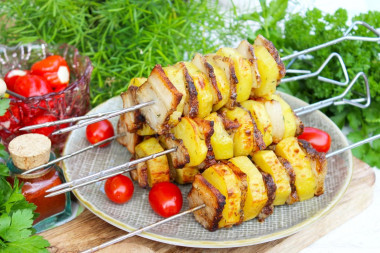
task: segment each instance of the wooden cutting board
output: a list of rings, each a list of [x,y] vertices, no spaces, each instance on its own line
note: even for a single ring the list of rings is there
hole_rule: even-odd
[[[134,252],[139,253],[158,252],[162,253],[185,252],[221,252],[225,253],[246,252],[297,252],[311,244],[329,232],[342,224],[368,207],[373,198],[373,189],[375,181],[375,175],[373,169],[363,162],[354,157],[354,163],[353,176],[346,193],[330,213],[305,229],[291,236],[285,238],[262,244],[238,248],[214,250],[216,249],[204,249],[180,247],[157,242],[136,236],[102,250],[101,252]],[[85,250],[127,233],[111,225],[102,220],[87,210],[74,220],[57,228],[41,233],[42,236],[50,242],[51,246],[49,249],[52,252],[76,252]]]

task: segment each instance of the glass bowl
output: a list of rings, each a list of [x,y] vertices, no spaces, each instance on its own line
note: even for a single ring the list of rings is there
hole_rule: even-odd
[[[10,47],[0,45],[0,77],[4,77],[7,72],[13,69],[19,69],[28,70],[34,63],[51,55],[59,55],[65,58],[70,69],[70,83],[64,90],[47,94],[42,96],[29,97],[24,100],[12,97],[10,97],[10,106],[5,115],[0,117],[0,137],[3,144],[7,147],[10,141],[17,136],[26,133],[18,130],[24,126],[31,125],[30,120],[41,115],[51,115],[58,119],[64,119],[83,115],[89,111],[90,107],[90,99],[89,88],[91,75],[93,68],[90,59],[86,56],[82,56],[75,47],[66,44],[60,45],[49,45],[42,41],[37,41],[32,43]],[[52,148],[56,151],[61,151],[63,147],[68,134],[49,136],[52,142]],[[72,125],[72,123],[54,127],[54,130]]]

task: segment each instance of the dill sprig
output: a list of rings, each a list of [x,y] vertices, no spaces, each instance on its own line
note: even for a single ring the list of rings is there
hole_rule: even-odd
[[[155,64],[169,65],[182,60],[190,59],[194,52],[206,53],[211,52],[221,45],[227,46],[238,38],[242,37],[238,23],[227,22],[225,17],[229,13],[223,13],[217,9],[219,4],[201,0],[171,0],[153,0],[149,1],[129,0],[96,1],[92,0],[14,0],[2,2],[0,9],[0,43],[10,45],[30,42],[40,39],[52,44],[68,43],[77,47],[81,53],[89,56],[94,66],[91,85],[92,104],[96,105],[111,97],[119,94],[127,89],[127,84],[131,78],[141,76],[148,76]]]

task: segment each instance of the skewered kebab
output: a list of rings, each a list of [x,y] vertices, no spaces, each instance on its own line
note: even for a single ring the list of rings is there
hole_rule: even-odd
[[[287,137],[277,144],[273,151],[269,150],[255,152],[252,157],[253,163],[245,156],[231,158],[228,162],[222,162],[208,168],[201,174],[196,175],[191,189],[188,195],[190,209],[206,203],[206,207],[194,212],[195,219],[208,230],[213,231],[219,228],[228,227],[239,224],[244,221],[258,217],[260,222],[273,212],[273,205],[293,204],[298,201],[303,201],[322,194],[324,190],[324,179],[327,168],[325,153],[320,153],[313,149],[310,144],[304,141],[300,142],[294,137]]]

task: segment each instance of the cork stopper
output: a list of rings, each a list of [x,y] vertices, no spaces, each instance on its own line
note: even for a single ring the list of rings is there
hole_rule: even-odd
[[[25,134],[17,137],[12,140],[9,144],[8,148],[13,162],[16,167],[22,170],[28,170],[44,164],[48,162],[50,157],[51,143],[50,139],[44,135],[38,134]]]

